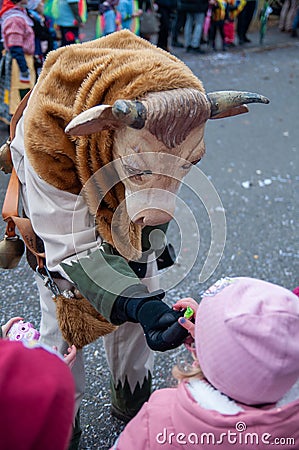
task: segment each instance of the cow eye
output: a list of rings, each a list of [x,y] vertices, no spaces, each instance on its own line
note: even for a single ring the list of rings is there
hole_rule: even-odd
[[[141,175],[140,176],[144,173],[139,169],[137,169],[130,166],[124,165],[124,168],[128,175],[131,176]]]
[[[189,170],[192,164],[193,163],[189,162],[187,164],[186,162],[183,166],[182,164],[182,167],[184,170]]]
[[[143,171],[139,169],[135,168],[131,166],[123,165],[124,169],[127,173],[130,178],[134,177],[133,178],[139,181],[141,181],[143,175],[151,175],[153,171],[149,170],[145,170]]]

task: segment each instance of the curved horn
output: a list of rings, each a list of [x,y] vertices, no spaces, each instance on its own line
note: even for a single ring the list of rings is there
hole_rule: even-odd
[[[112,113],[114,117],[120,120],[124,124],[132,128],[138,129],[142,129],[144,126],[146,118],[146,109],[144,105],[138,101],[122,100],[116,100],[112,107]]]
[[[247,107],[239,108],[248,103],[262,103],[267,104],[269,103],[269,99],[261,95],[255,93],[238,91],[221,91],[217,92],[207,93],[207,98],[209,99],[211,106],[211,114],[210,118],[220,118],[233,115],[242,113],[243,112],[247,112]],[[236,109],[235,114],[233,111],[235,107]]]

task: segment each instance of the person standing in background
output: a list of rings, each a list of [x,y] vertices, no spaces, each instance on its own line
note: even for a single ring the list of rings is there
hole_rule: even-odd
[[[245,43],[249,43],[252,41],[248,38],[247,33],[250,25],[257,5],[257,1],[255,0],[247,0],[245,5],[244,7],[238,16],[237,23],[237,32],[239,41],[239,45],[243,45]]]
[[[46,19],[44,15],[44,4],[43,0],[28,0],[27,11],[29,16],[33,22],[33,27],[35,38],[35,48],[34,61],[36,73],[36,79],[39,75],[42,67],[46,56],[48,52],[54,49],[54,41],[53,36],[48,26]]]
[[[23,0],[14,2],[10,0],[4,0],[0,12],[3,42],[5,50],[12,59],[10,79],[9,104],[9,114],[13,115],[22,98],[32,89],[36,81],[34,65],[34,56],[35,45],[34,38],[33,23],[26,12],[27,0]]]
[[[136,9],[134,0],[120,0],[117,8],[121,16],[121,23],[122,29],[128,29],[137,34],[136,31],[139,27],[134,27],[134,25],[135,19],[139,18],[142,13],[142,9],[137,8]]]
[[[242,10],[246,4],[246,0],[227,0],[226,11],[224,26],[224,40],[226,47],[235,47],[235,29],[236,19],[238,15]]]
[[[279,20],[279,30],[283,32],[284,31],[288,32],[292,31],[292,27],[295,16],[299,5],[298,4],[298,0],[285,0],[282,7]]]
[[[216,41],[217,31],[219,31],[221,37],[222,43],[222,50],[224,51],[226,50],[225,46],[224,23],[226,12],[226,2],[222,0],[211,0],[210,3],[212,6],[212,12],[210,28],[209,33],[209,39],[212,45],[213,50],[216,51]]]
[[[160,15],[160,30],[158,36],[157,46],[164,50],[169,51],[168,43],[168,39],[170,34],[171,26],[171,15],[176,8],[176,0],[157,0],[155,2],[158,6],[158,12]]]
[[[291,37],[295,38],[298,37],[297,30],[297,29],[299,25],[299,4],[298,0],[297,1],[297,9],[296,14],[293,21],[292,26]]]
[[[99,14],[97,19],[96,28],[96,38],[108,35],[116,31],[120,28],[121,24],[121,17],[120,13],[117,8],[119,0],[105,0],[104,2],[100,3],[99,8]]]
[[[61,46],[73,44],[79,42],[79,29],[82,22],[81,18],[79,14],[78,4],[78,0],[59,0],[58,5],[58,16],[54,22],[59,26],[61,34]]]
[[[179,10],[186,13],[186,20],[184,30],[184,35],[185,47],[187,52],[199,53],[203,53],[200,47],[200,43],[203,29],[203,25],[206,13],[208,9],[208,0],[178,0]]]
[[[182,28],[183,29],[184,28],[186,20],[186,12],[182,11],[179,7],[179,2],[177,2],[177,5],[174,18],[172,29],[172,36],[171,43],[172,47],[183,48],[184,46],[178,39],[179,34]]]

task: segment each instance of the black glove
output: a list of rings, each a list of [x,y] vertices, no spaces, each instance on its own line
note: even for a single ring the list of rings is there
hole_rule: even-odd
[[[147,342],[150,348],[157,351],[165,351],[180,346],[188,335],[188,331],[177,322],[179,317],[183,316],[183,312],[176,311],[172,309],[161,300],[165,295],[164,291],[160,290],[149,294],[146,287],[140,284],[132,286],[125,290],[116,300],[112,309],[111,320],[113,324],[119,324],[127,321],[140,323],[144,331]]]

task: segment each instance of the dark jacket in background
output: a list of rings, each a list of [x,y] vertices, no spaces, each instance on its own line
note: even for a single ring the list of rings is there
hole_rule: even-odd
[[[158,4],[159,8],[164,8],[173,11],[176,9],[177,4],[176,0],[156,0],[155,3]]]
[[[179,11],[195,13],[206,13],[208,9],[208,0],[178,0],[178,9]]]

